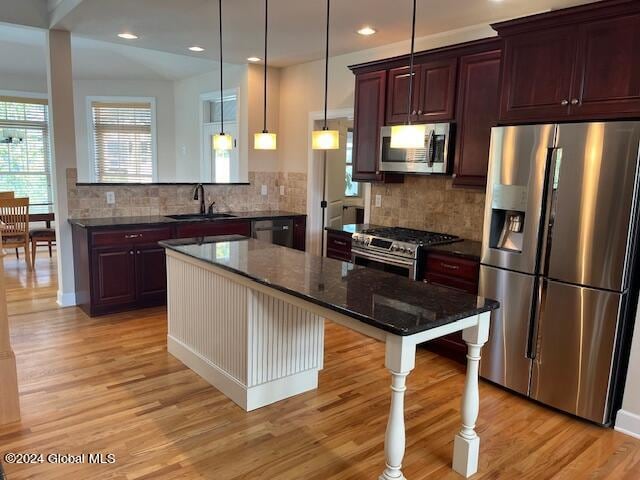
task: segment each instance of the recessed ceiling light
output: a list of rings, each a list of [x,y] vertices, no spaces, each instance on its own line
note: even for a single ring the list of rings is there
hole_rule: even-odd
[[[190,51],[197,52],[203,52],[205,49],[199,46],[192,46],[188,48]]]
[[[258,62],[262,60],[258,57],[252,56],[253,57],[249,57],[246,59],[250,62]]]
[[[118,37],[125,39],[130,40],[138,39],[139,37],[137,35],[130,33],[121,33],[117,35],[119,36]]]
[[[372,35],[376,33],[376,30],[373,28],[369,26],[366,26],[362,28],[358,30],[357,29],[357,33],[364,36],[368,36]]]

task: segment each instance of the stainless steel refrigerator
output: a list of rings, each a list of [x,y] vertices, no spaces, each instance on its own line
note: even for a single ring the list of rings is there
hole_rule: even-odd
[[[630,300],[635,298],[635,279],[632,285],[632,266],[636,261],[638,165],[640,137],[640,122],[607,122],[603,123],[558,124],[497,127],[492,132],[480,276],[480,294],[500,301],[502,307],[493,314],[490,338],[483,351],[481,374],[484,378],[561,410],[603,424],[610,423],[621,383],[626,372],[626,358],[632,320]]]

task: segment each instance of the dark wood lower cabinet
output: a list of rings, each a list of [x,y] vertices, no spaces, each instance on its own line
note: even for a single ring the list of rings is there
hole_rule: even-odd
[[[443,286],[467,292],[476,295],[478,290],[479,260],[458,257],[441,252],[432,251],[426,253],[423,270],[425,282]],[[462,338],[462,331],[425,343],[426,347],[435,352],[464,364],[466,364],[467,345]]]
[[[195,222],[136,228],[115,227],[111,228],[88,229],[72,224],[76,297],[76,302],[88,315],[93,316],[165,304],[167,284],[165,249],[158,244],[159,241],[172,239],[237,234],[249,237],[251,232],[250,220],[235,220],[227,221]],[[294,248],[305,250],[306,216],[294,216]]]
[[[165,252],[164,248],[158,245],[146,245],[136,249],[135,261],[136,275],[136,295],[138,303],[145,306],[150,306],[162,304],[166,302],[167,281],[166,274],[166,265]]]
[[[352,237],[350,233],[331,230],[327,230],[326,237],[327,241],[326,256],[333,259],[344,261],[351,262],[351,255]]]
[[[136,303],[135,255],[132,245],[128,246],[102,247],[94,248],[91,255],[92,261],[92,304],[95,310],[110,310],[109,307],[126,308]]]

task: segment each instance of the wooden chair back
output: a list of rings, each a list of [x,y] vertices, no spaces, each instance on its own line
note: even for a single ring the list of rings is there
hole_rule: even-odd
[[[19,236],[28,235],[29,231],[29,198],[10,198],[6,199],[0,199],[0,220],[4,225],[0,231],[3,237]]]
[[[14,192],[10,191],[0,191],[0,199],[10,199],[15,198],[14,196]]]

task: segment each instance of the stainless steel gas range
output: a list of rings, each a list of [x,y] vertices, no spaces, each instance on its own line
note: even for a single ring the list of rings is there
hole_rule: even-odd
[[[402,275],[417,280],[419,261],[422,254],[422,247],[451,243],[461,241],[459,237],[446,234],[396,227],[381,227],[362,230],[352,235],[352,260],[354,264],[361,265]]]

